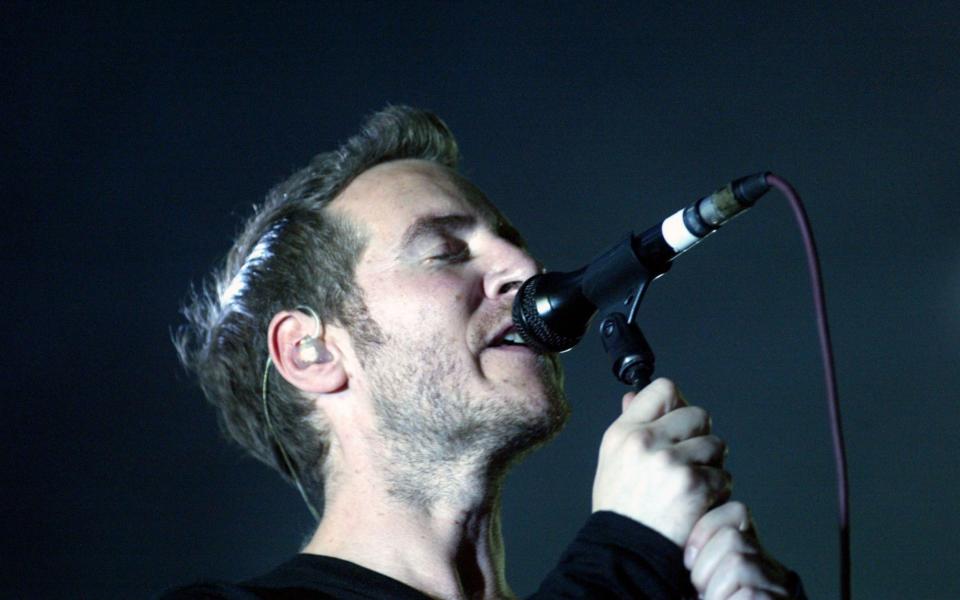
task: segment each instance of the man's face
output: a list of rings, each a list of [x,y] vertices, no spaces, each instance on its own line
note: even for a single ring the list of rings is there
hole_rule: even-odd
[[[429,162],[408,160],[381,164],[358,177],[330,207],[331,212],[342,214],[365,230],[369,240],[354,273],[371,318],[383,333],[383,344],[357,349],[360,367],[353,380],[359,392],[369,395],[377,416],[379,433],[403,450],[407,461],[433,461],[472,456],[476,459],[505,458],[546,439],[559,429],[567,415],[559,364],[556,355],[540,356],[523,346],[510,343],[512,301],[519,283],[538,272],[538,264],[522,249],[518,235],[474,186],[442,167]]]

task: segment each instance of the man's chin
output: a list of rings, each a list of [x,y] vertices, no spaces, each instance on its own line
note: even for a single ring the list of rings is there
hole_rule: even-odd
[[[564,386],[564,372],[558,354],[546,354],[538,356],[538,370],[537,379],[545,404],[554,407],[562,407],[566,412],[567,406],[567,401]]]
[[[568,420],[570,412],[569,405],[563,388],[561,371],[557,376],[544,377],[540,381],[535,392],[518,401],[525,409],[517,419],[503,430],[505,434],[506,450],[518,458],[552,440],[563,428]]]
[[[500,430],[500,448],[494,452],[493,462],[507,468],[523,459],[526,455],[550,442],[564,428],[569,416],[569,408],[561,388],[559,394],[549,397],[542,405],[543,409],[535,414],[529,414],[525,420],[519,420]]]

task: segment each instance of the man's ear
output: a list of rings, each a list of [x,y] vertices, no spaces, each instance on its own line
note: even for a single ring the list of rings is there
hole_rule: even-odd
[[[323,323],[318,321],[315,315],[309,315],[298,310],[278,312],[272,319],[268,328],[268,343],[270,355],[275,367],[282,377],[292,385],[305,392],[320,393],[330,393],[342,390],[347,382],[346,372],[343,366],[342,355],[330,336],[327,336]]]

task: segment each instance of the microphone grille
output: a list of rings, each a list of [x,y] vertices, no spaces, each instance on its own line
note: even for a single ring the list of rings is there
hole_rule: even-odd
[[[579,342],[582,336],[572,337],[559,334],[553,331],[539,311],[537,305],[537,288],[542,275],[535,275],[524,282],[521,286],[514,301],[512,312],[513,319],[518,331],[529,347],[539,353],[558,352],[563,352],[572,348]]]

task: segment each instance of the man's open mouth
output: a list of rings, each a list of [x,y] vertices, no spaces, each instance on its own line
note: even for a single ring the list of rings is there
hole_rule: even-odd
[[[513,325],[506,328],[489,343],[487,347],[518,346],[526,346],[527,344]]]

